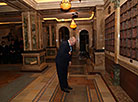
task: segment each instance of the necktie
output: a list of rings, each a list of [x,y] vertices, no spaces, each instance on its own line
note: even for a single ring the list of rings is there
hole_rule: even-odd
[[[70,45],[70,50],[72,53],[72,47]]]

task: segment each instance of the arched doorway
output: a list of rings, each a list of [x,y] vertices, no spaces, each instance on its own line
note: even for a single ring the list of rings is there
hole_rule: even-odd
[[[59,44],[63,41],[70,39],[69,38],[69,31],[67,27],[61,27],[59,30]]]
[[[82,53],[84,53],[88,52],[89,42],[89,35],[87,30],[82,30],[80,33],[80,52]]]

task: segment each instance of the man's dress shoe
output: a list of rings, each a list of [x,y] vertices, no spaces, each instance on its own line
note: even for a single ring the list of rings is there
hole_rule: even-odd
[[[68,93],[71,92],[67,90],[69,89],[60,89],[64,92]]]
[[[73,88],[72,89],[69,85],[67,89],[72,90]]]

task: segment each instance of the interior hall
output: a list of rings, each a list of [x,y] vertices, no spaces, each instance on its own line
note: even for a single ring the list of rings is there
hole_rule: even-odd
[[[0,0],[0,102],[138,102],[138,0]],[[76,37],[76,42],[72,49],[72,63],[68,67],[67,79],[69,86],[73,88],[72,90],[64,91],[60,88],[61,85],[55,60],[59,50],[63,42],[68,41],[72,37]],[[63,61],[60,66],[65,64]]]

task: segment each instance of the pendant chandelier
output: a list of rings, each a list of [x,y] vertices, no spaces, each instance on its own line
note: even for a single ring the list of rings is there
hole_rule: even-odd
[[[61,9],[67,11],[65,10],[69,10],[71,7],[71,2],[68,0],[62,0],[61,4],[60,5]]]
[[[70,28],[75,29],[77,26],[73,18],[70,26]]]

